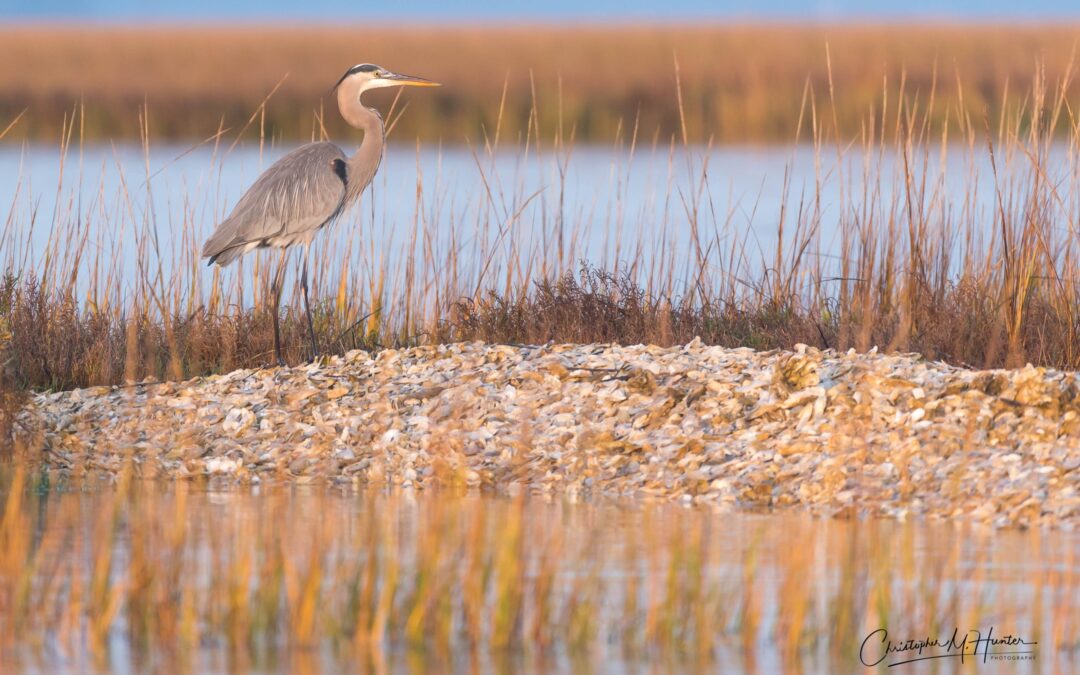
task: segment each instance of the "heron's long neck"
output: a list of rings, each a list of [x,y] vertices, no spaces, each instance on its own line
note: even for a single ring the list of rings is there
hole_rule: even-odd
[[[339,96],[339,108],[343,117],[350,126],[362,130],[364,137],[358,149],[348,160],[346,199],[346,205],[355,201],[372,180],[378,168],[383,154],[385,139],[384,123],[377,112],[360,104],[358,92],[340,91]]]

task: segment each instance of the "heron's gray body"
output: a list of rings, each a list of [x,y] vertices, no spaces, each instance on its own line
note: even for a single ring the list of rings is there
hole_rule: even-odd
[[[297,243],[309,244],[313,234],[336,219],[345,207],[348,183],[347,157],[340,148],[330,142],[319,142],[302,146],[280,158],[251,186],[205,244],[202,253],[213,263],[227,265],[244,253],[255,248],[268,247],[284,248]]]

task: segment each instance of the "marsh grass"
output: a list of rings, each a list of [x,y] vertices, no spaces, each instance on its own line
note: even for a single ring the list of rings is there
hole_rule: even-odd
[[[854,140],[840,133],[835,92],[803,88],[799,128],[814,156],[814,182],[800,191],[786,180],[772,243],[763,247],[752,213],[745,224],[721,208],[710,182],[709,147],[690,146],[687,134],[647,146],[637,125],[625,127],[612,149],[613,188],[600,221],[565,207],[567,171],[575,160],[574,129],[560,127],[553,137],[542,136],[535,98],[525,139],[511,146],[518,165],[539,162],[549,173],[538,188],[524,174],[500,172],[496,157],[507,151],[501,116],[480,145],[469,145],[483,192],[465,215],[440,210],[439,183],[417,170],[414,222],[389,225],[402,233],[393,249],[379,250],[362,227],[333,232],[314,250],[315,334],[324,353],[462,340],[524,343],[555,341],[678,344],[699,335],[706,343],[767,349],[805,343],[837,349],[917,351],[930,358],[977,367],[1034,365],[1080,368],[1077,211],[1080,207],[1080,128],[1070,106],[1071,73],[1053,83],[1037,68],[1030,91],[1008,95],[1000,106],[1012,112],[994,128],[958,108],[942,123],[935,122],[936,88],[924,94],[886,83]],[[277,255],[251,256],[226,272],[207,273],[196,255],[207,228],[227,206],[214,201],[212,184],[188,196],[182,222],[165,222],[153,205],[154,170],[147,159],[146,177],[125,176],[118,194],[76,197],[62,177],[53,214],[12,208],[0,234],[6,276],[0,284],[0,344],[8,389],[56,389],[198,375],[269,364],[273,355],[269,288]],[[623,200],[634,155],[646,151],[669,158],[662,222],[634,231]],[[288,362],[306,359],[306,332],[294,281],[281,311]],[[59,152],[65,163],[81,157],[82,110],[66,122]],[[212,139],[212,163],[224,162],[237,140],[220,133]],[[596,224],[607,242],[598,250],[585,242]],[[839,185],[839,204],[825,205],[828,183]],[[394,105],[387,118],[396,123],[403,109]],[[945,176],[961,165],[959,185]],[[247,117],[253,125],[265,109],[261,105]],[[958,79],[955,97],[967,95]]]
[[[593,670],[605,664],[643,662],[665,667],[851,670],[864,635],[885,625],[892,636],[922,637],[993,626],[1039,641],[1039,660],[1071,659],[1080,636],[1073,540],[1036,532],[1001,535],[964,526],[818,520],[799,516],[729,519],[710,510],[644,503],[587,504],[540,497],[501,498],[447,491],[426,495],[380,490],[277,488],[216,492],[196,483],[161,484],[133,479],[129,471],[110,484],[50,483],[54,478],[6,465],[2,471],[0,538],[0,665],[45,668],[228,669],[315,672],[348,663],[378,672],[406,667],[444,667],[543,672],[555,667]]]

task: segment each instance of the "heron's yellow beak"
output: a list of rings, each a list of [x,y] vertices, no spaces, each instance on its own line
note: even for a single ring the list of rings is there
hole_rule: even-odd
[[[392,82],[396,85],[407,86],[413,86],[430,87],[441,86],[440,83],[434,82],[426,79],[412,76],[393,73],[389,73],[381,78]]]

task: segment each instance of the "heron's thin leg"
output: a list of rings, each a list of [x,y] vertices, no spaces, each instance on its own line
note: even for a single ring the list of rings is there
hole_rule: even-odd
[[[282,279],[285,269],[285,263],[286,249],[283,249],[274,277],[272,285],[273,303],[273,313],[274,345],[275,357],[279,366],[284,366],[285,362],[282,352],[279,321],[280,323],[280,301],[283,289]]]
[[[305,306],[311,342],[312,356],[312,360],[317,359],[319,355],[315,337],[309,299],[308,280],[308,258],[309,246],[305,246],[301,283],[302,288],[304,295]]]

